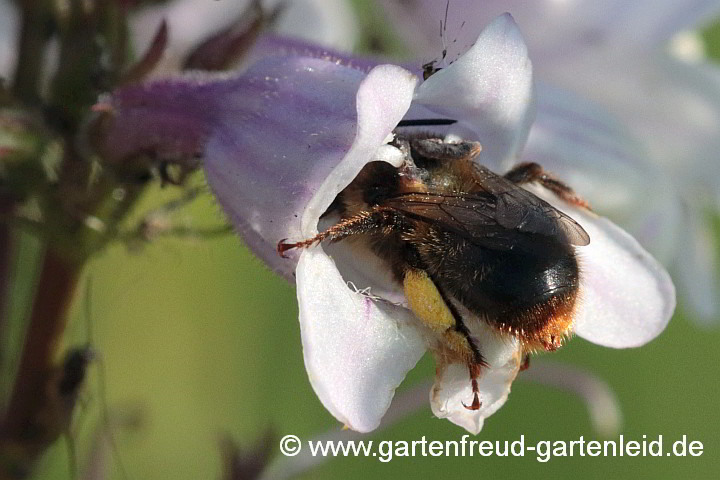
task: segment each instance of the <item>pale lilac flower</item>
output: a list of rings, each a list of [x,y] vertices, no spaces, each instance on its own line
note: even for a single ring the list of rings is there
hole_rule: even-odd
[[[161,22],[165,20],[169,27],[169,41],[163,58],[156,69],[156,74],[160,75],[179,70],[188,54],[200,43],[212,35],[236,22],[241,21],[243,14],[252,12],[251,5],[255,0],[214,1],[200,0],[174,0],[165,4],[147,6],[133,13],[130,19],[131,36],[136,51],[143,52],[149,47]],[[262,0],[259,5],[268,13],[279,7],[279,16],[271,26],[273,31],[294,38],[313,42],[317,44],[343,51],[351,51],[358,37],[358,27],[352,7],[346,0],[337,0],[330,2],[319,0]]]
[[[688,30],[702,27],[715,20],[720,12],[720,1],[692,0],[646,0],[630,2],[613,0],[543,0],[530,2],[519,0],[450,0],[444,41],[449,47],[447,62],[455,58],[457,50],[473,40],[473,28],[506,11],[513,15],[526,36],[538,79],[573,91],[595,102],[617,118],[638,143],[638,152],[649,159],[654,168],[661,168],[674,184],[672,189],[648,166],[626,165],[626,172],[636,171],[625,181],[614,172],[618,166],[612,159],[588,158],[578,151],[573,162],[582,170],[596,162],[595,175],[585,171],[585,181],[595,186],[584,190],[595,207],[627,228],[664,263],[673,266],[682,296],[701,322],[718,321],[719,305],[717,246],[711,226],[704,219],[708,210],[720,208],[720,69],[703,57],[702,41]],[[438,23],[445,18],[446,3],[428,0],[380,1],[418,56],[429,59],[440,56],[443,46]],[[531,132],[525,155],[540,158],[546,167],[556,169],[551,150],[537,157],[541,136]],[[609,182],[621,188],[622,194],[608,195],[604,187]]]
[[[408,370],[438,341],[407,308],[402,288],[390,281],[381,263],[355,257],[343,241],[331,246],[320,245],[297,252],[294,260],[280,258],[275,249],[279,240],[311,238],[319,229],[320,216],[368,162],[379,160],[398,165],[403,156],[387,142],[400,119],[448,117],[459,121],[439,134],[483,142],[481,162],[500,172],[520,154],[536,113],[531,68],[524,41],[509,14],[495,19],[480,35],[474,46],[448,67],[423,82],[410,72],[393,64],[366,68],[367,64],[317,50],[316,58],[307,47],[303,55],[272,56],[260,61],[238,76],[204,76],[199,74],[123,89],[106,100],[113,113],[105,121],[103,154],[117,160],[151,150],[159,159],[202,155],[209,184],[247,245],[274,270],[296,281],[304,356],[310,381],[323,404],[341,422],[363,433],[376,428]],[[666,272],[633,238],[606,219],[565,203],[537,186],[533,190],[581,223],[592,239],[589,246],[577,248],[582,268],[581,300],[574,323],[577,335],[599,344],[617,348],[642,345],[663,331],[675,306],[674,288]],[[515,339],[501,339],[483,321],[469,321],[470,332],[488,363],[479,380],[482,408],[473,412],[461,405],[473,398],[466,364],[440,364],[430,399],[433,412],[477,434],[485,419],[504,404],[521,363],[521,347]],[[560,126],[579,142],[593,136],[587,147],[612,145],[625,153],[623,139],[599,124],[572,120],[594,118],[593,112],[567,101],[568,105],[538,102],[539,115],[568,116],[569,125]],[[559,123],[547,122],[547,133],[562,138],[554,129]]]
[[[0,78],[5,80],[9,79],[15,67],[18,38],[20,26],[20,16],[17,8],[13,3],[8,0],[0,0]]]

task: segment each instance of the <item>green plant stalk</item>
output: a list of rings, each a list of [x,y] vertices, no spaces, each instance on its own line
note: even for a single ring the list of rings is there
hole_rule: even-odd
[[[112,191],[120,185],[104,176],[88,195],[88,203],[68,205],[56,200],[57,217],[51,225],[36,291],[31,310],[21,355],[11,395],[0,426],[0,478],[23,478],[9,472],[31,472],[34,464],[45,451],[67,428],[71,420],[74,403],[58,397],[56,389],[58,349],[67,324],[69,311],[86,261],[93,255],[118,238],[118,223],[123,220],[143,191],[144,185],[129,190],[122,203],[112,199]],[[67,214],[66,207],[73,211],[91,211],[108,224],[103,232],[98,232],[88,228],[81,219]],[[64,165],[76,167],[78,164],[71,161]]]
[[[21,0],[20,4],[22,12],[22,18],[17,67],[13,78],[13,91],[16,98],[28,105],[36,105],[40,104],[39,84],[42,77],[42,68],[43,56],[38,53],[43,51],[48,35],[47,24],[50,19],[49,12],[49,2],[45,0]]]
[[[54,364],[58,343],[66,326],[68,309],[80,275],[82,263],[71,260],[51,248],[46,251],[34,301],[13,391],[8,406],[3,424],[3,435],[7,438],[34,440],[41,440],[45,435],[36,428],[35,413],[43,408],[46,397],[45,391],[48,374]]]

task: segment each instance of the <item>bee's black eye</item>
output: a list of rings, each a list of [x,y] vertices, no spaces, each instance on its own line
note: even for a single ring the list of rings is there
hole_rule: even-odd
[[[385,162],[372,162],[365,166],[359,177],[363,178],[365,184],[363,188],[363,200],[370,205],[376,205],[392,194],[397,189],[398,173],[395,167]]]

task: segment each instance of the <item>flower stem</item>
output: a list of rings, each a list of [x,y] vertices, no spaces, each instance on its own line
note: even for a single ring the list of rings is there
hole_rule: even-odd
[[[48,411],[55,413],[53,409],[48,410],[48,406],[52,401],[49,385],[55,365],[55,356],[57,347],[66,325],[68,311],[79,277],[82,263],[70,260],[49,247],[45,254],[20,361],[8,407],[4,413],[0,430],[0,452],[6,465],[0,465],[0,478],[8,472],[4,468],[27,470],[41,452],[62,433],[62,426],[65,418],[47,418]],[[9,458],[13,452],[22,451],[21,457]]]
[[[13,90],[18,99],[29,105],[36,105],[40,102],[39,83],[42,78],[42,65],[44,57],[42,53],[47,40],[48,2],[36,0],[25,0],[21,2],[22,20],[17,67],[14,75]]]
[[[575,394],[583,400],[588,410],[593,426],[598,434],[607,438],[613,437],[620,431],[622,423],[622,411],[617,397],[610,386],[603,380],[592,373],[581,368],[569,365],[549,362],[533,362],[532,366],[520,375],[518,379],[545,385]]]
[[[7,317],[9,314],[9,293],[10,271],[12,262],[11,255],[11,229],[7,222],[0,220],[0,342],[0,346],[4,347],[3,338],[7,328]],[[0,197],[0,219],[5,215],[6,206]],[[3,360],[1,353],[0,355],[0,365]]]

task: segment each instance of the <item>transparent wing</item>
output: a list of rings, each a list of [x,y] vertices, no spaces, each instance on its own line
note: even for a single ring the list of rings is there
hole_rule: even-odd
[[[476,173],[476,188],[471,193],[448,193],[435,191],[403,193],[383,201],[383,205],[391,207],[416,220],[428,222],[461,235],[469,240],[498,248],[503,247],[512,248],[511,239],[517,238],[517,232],[537,234],[554,238],[564,244],[583,246],[589,244],[590,240],[589,236],[581,226],[571,218],[528,191],[482,167],[478,167]]]

